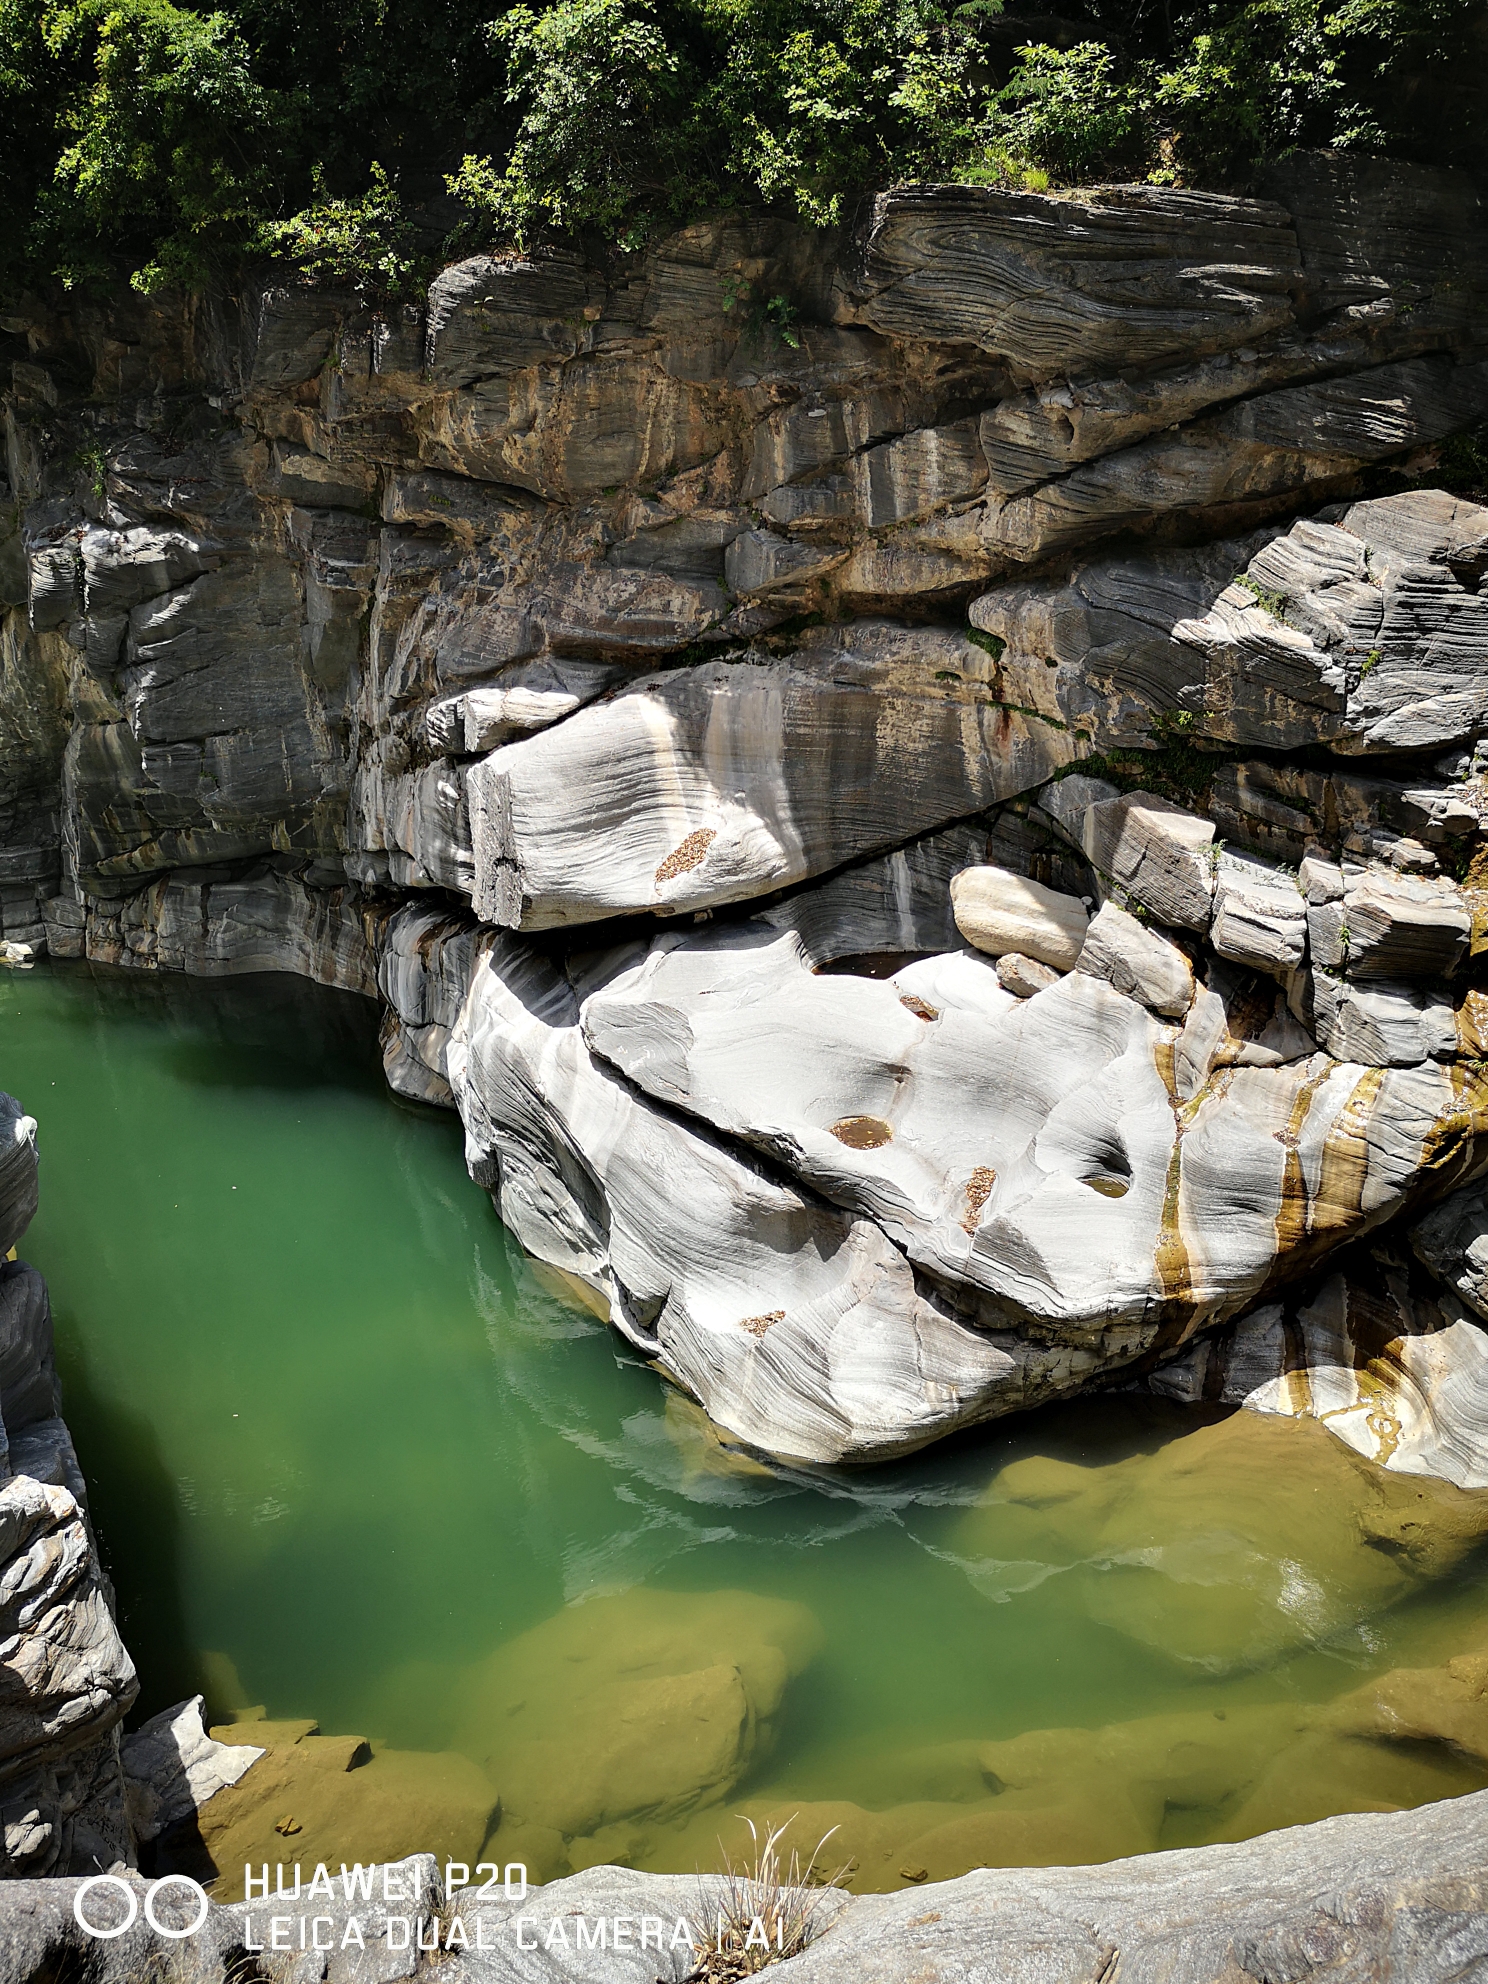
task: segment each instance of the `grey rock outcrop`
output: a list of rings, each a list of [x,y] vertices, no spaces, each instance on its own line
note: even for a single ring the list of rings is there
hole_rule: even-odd
[[[1074,969],[1109,982],[1117,992],[1130,997],[1156,1014],[1171,1019],[1182,1019],[1195,999],[1195,980],[1192,965],[1184,952],[1166,936],[1144,924],[1113,902],[1106,902],[1091,921]]]
[[[119,1725],[138,1691],[134,1669],[113,1622],[112,1597],[89,1526],[83,1480],[60,1409],[47,1290],[39,1273],[13,1258],[0,1264],[0,1830],[0,1873],[13,1876],[111,1865],[132,1855],[119,1758]],[[0,1096],[0,1122],[14,1134],[8,1159],[0,1173],[0,1231],[17,1239],[37,1207],[35,1124],[10,1096]]]
[[[7,1254],[16,1246],[36,1212],[39,1203],[35,1120],[27,1115],[15,1098],[4,1096],[0,1098],[0,1255]]]
[[[1488,1189],[1477,1183],[1449,1196],[1410,1231],[1410,1243],[1417,1258],[1477,1315],[1488,1321]]]
[[[1233,1977],[1303,1976],[1326,1968],[1376,1984],[1427,1984],[1470,1975],[1488,1954],[1488,1792],[1409,1810],[1334,1818],[1238,1844],[1150,1854],[1091,1867],[988,1869],[892,1895],[816,1893],[810,1943],[779,1968],[795,1984],[900,1984],[909,1975],[928,1984],[1023,1984],[1036,1975],[1057,1984],[1085,1984],[1120,1965],[1144,1977],[1181,1977],[1188,1984],[1228,1984]],[[334,1948],[315,1962],[326,1984],[441,1976],[454,1984],[683,1984],[715,1926],[723,1893],[716,1877],[648,1874],[602,1865],[511,1899],[459,1887],[445,1897],[432,1855],[373,1871],[373,1899],[276,1903],[296,1954],[300,1916],[321,1915]],[[139,1921],[116,1941],[89,1940],[73,1918],[74,1881],[12,1883],[0,1896],[0,1984],[26,1984],[84,1958],[100,1984],[131,1984],[147,1967],[166,1984],[228,1984],[265,1940],[267,1910],[211,1904],[197,1936],[171,1943]],[[168,1927],[190,1921],[198,1906],[189,1895],[161,1894],[156,1910]],[[86,1900],[100,1926],[123,1918],[122,1896],[101,1893]],[[362,1948],[347,1933],[355,1916]]]
[[[1190,734],[1241,747],[1295,750],[1321,741],[1350,754],[1446,747],[1480,735],[1488,613],[1478,589],[1488,510],[1433,490],[1335,508],[1262,540],[1234,538],[1203,548],[1098,557],[1060,578],[1002,586],[973,603],[973,624],[1005,642],[1004,671],[1015,701],[1040,693],[1053,716],[1088,728],[1102,745],[1139,737],[1163,714],[1180,713]]]

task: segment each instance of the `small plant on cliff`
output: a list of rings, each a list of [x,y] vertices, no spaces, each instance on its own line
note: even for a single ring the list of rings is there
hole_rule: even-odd
[[[1247,573],[1237,574],[1232,583],[1251,594],[1260,605],[1279,621],[1285,621],[1288,598],[1285,594],[1267,590]]]
[[[96,502],[102,505],[106,496],[107,459],[101,447],[95,442],[79,449],[74,458],[76,465],[86,478],[88,486]]]
[[[784,294],[756,295],[754,285],[747,280],[725,277],[722,285],[724,296],[723,307],[725,314],[741,313],[745,340],[783,345],[793,349],[800,349],[799,308]]]
[[[698,1959],[684,1984],[732,1984],[800,1954],[817,1935],[824,1892],[846,1882],[849,1865],[824,1875],[819,1855],[836,1828],[823,1835],[804,1868],[794,1847],[786,1861],[781,1856],[781,1842],[794,1819],[766,1831],[763,1840],[753,1821],[746,1819],[755,1849],[752,1859],[737,1863],[725,1852],[722,1878],[717,1891],[704,1890],[700,1904],[701,1938],[694,1946]]]

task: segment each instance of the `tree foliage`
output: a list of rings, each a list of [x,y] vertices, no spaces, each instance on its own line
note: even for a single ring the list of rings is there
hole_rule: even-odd
[[[1033,44],[992,0],[529,0],[491,18],[494,0],[424,0],[415,16],[376,0],[229,0],[211,13],[169,0],[0,0],[0,279],[199,284],[246,256],[272,255],[375,292],[397,291],[443,246],[528,239],[545,230],[591,231],[624,247],[712,207],[770,207],[822,226],[847,220],[865,188],[915,177],[1061,186],[1119,178],[1245,189],[1269,160],[1295,146],[1332,146],[1484,169],[1488,162],[1488,11],[1479,0],[1198,0],[1053,0]]]

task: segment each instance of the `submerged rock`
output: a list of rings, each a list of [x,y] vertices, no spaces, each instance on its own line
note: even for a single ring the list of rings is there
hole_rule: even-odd
[[[160,1712],[123,1741],[121,1748],[130,1823],[137,1841],[148,1842],[183,1820],[194,1815],[219,1791],[236,1782],[266,1751],[255,1745],[226,1745],[208,1736],[202,1722],[203,1698],[199,1697]]]
[[[394,1750],[356,1735],[323,1737],[313,1721],[286,1723],[255,1719],[212,1728],[209,1738],[235,1756],[250,1748],[258,1754],[252,1764],[161,1833],[152,1855],[157,1872],[182,1871],[204,1881],[222,1901],[242,1900],[244,1866],[301,1865],[307,1882],[315,1865],[368,1864],[392,1858],[409,1839],[417,1839],[436,1856],[474,1864],[500,1810],[497,1792],[467,1755]]]
[[[1383,1470],[1308,1420],[1243,1412],[1176,1431],[1164,1420],[1160,1445],[1116,1461],[1087,1466],[1045,1455],[1017,1460],[999,1470],[979,1505],[958,1526],[955,1548],[975,1580],[1011,1563],[1059,1571],[1078,1585],[1086,1615],[1184,1666],[1217,1674],[1267,1664],[1300,1648],[1346,1642],[1427,1581],[1451,1575],[1488,1534],[1488,1498],[1422,1475]]]
[[[747,1592],[686,1593],[649,1589],[589,1599],[530,1630],[451,1679],[449,1712],[460,1751],[479,1758],[501,1791],[503,1820],[495,1844],[505,1862],[529,1841],[534,1858],[576,1867],[614,1857],[636,1826],[663,1824],[718,1805],[770,1753],[787,1688],[819,1650],[820,1629],[806,1608]]]

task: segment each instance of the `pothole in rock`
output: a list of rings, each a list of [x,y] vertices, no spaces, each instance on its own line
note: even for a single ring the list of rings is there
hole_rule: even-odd
[[[867,1115],[854,1115],[842,1119],[830,1126],[830,1134],[848,1148],[863,1150],[880,1148],[892,1141],[893,1133],[891,1126],[881,1119]]]

